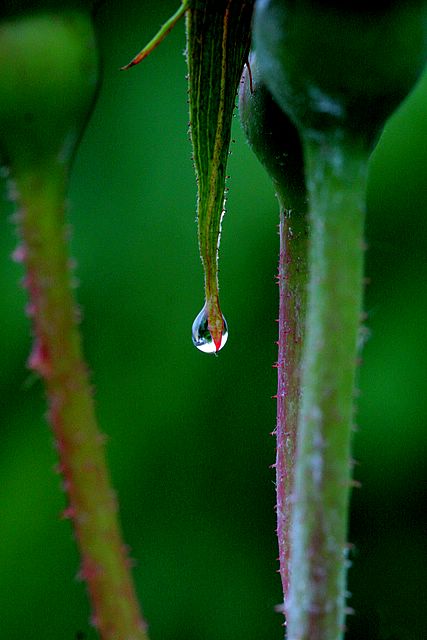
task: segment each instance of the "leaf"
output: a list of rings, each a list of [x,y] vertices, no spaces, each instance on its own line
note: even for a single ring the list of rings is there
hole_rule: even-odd
[[[224,324],[219,302],[218,273],[218,250],[225,203],[225,189],[226,171],[231,135],[231,126],[237,91],[244,64],[248,57],[253,1],[229,0],[193,1],[187,12],[187,61],[189,74],[190,128],[198,190],[197,209],[199,247],[205,274],[205,292],[208,327],[217,351],[221,346]]]

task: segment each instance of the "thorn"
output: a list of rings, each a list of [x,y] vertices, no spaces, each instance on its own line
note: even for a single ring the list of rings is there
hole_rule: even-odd
[[[108,441],[108,435],[104,433],[97,433],[96,438],[96,440],[97,444],[102,446],[106,444]]]
[[[98,629],[99,629],[99,618],[95,615],[91,615],[90,620],[90,624],[93,628]]]
[[[18,245],[12,253],[11,256],[12,260],[17,263],[21,263],[24,262],[27,257],[27,252],[26,247],[22,245]]]
[[[46,346],[41,344],[37,339],[31,353],[28,359],[27,364],[28,367],[33,370],[41,376],[45,378],[49,377],[50,371],[48,352]]]
[[[26,304],[25,309],[25,314],[29,317],[34,317],[36,308],[35,304],[31,302],[30,302]]]
[[[125,563],[127,567],[127,568],[131,569],[137,566],[137,562],[136,559],[132,558],[128,556],[128,557],[125,558]]]
[[[62,519],[74,519],[76,515],[76,511],[74,507],[72,506],[68,506],[67,508],[62,511],[61,516]]]
[[[97,563],[96,561],[91,558],[85,558],[82,563],[79,573],[81,579],[88,581],[98,578],[104,573],[102,566]]]
[[[356,548],[354,543],[349,542],[344,545],[344,549],[347,553],[352,552],[352,553],[356,551],[355,550]]]

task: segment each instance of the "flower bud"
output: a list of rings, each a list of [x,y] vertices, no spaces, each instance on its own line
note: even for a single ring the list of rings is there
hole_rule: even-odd
[[[36,12],[9,16],[0,23],[0,155],[2,162],[17,170],[27,170],[41,164],[56,162],[69,162],[78,142],[96,93],[98,72],[98,56],[90,16],[87,11],[69,9],[47,12]]]
[[[253,151],[271,178],[282,209],[293,209],[300,213],[306,210],[306,192],[304,176],[303,153],[300,137],[296,128],[290,119],[278,106],[260,77],[256,53],[252,52],[249,59],[249,64],[245,67],[242,77],[239,94],[239,112],[241,124],[247,140]]]
[[[262,77],[280,105],[304,131],[306,135],[316,138],[321,134],[344,129],[357,136],[363,135],[368,143],[372,142],[387,118],[411,89],[425,64],[427,51],[427,4],[423,0],[404,2],[393,1],[369,3],[353,1],[349,3],[323,2],[312,0],[257,0],[254,21],[254,39]]]

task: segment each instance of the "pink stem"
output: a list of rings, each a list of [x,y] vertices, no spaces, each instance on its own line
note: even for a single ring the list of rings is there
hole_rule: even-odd
[[[290,525],[292,513],[292,500],[294,465],[296,451],[297,427],[301,390],[300,386],[302,341],[304,335],[306,295],[307,265],[306,261],[307,243],[307,232],[305,218],[283,209],[280,214],[279,234],[280,238],[279,268],[278,273],[279,297],[279,317],[278,360],[276,364],[278,375],[277,400],[277,420],[276,427],[277,447],[276,458],[277,524],[280,570],[285,604],[289,587]]]

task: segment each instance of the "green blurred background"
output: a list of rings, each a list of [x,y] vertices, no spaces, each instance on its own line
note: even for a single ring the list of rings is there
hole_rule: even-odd
[[[115,486],[119,494],[125,538],[136,561],[134,573],[152,640],[263,640],[283,637],[282,618],[273,608],[282,598],[276,558],[273,470],[275,407],[274,403],[277,297],[275,279],[278,248],[276,204],[270,182],[244,142],[236,115],[230,167],[230,190],[221,246],[221,302],[230,327],[229,343],[217,358],[200,353],[191,345],[190,324],[202,305],[202,272],[197,250],[195,215],[196,193],[188,137],[183,23],[146,62],[126,73],[118,72],[176,8],[176,1],[116,3],[108,0],[98,12],[96,21],[103,58],[103,84],[98,103],[79,150],[72,177],[70,197],[73,254],[76,259],[85,349],[92,373],[101,427],[109,436],[108,453]],[[426,637],[425,589],[427,570],[424,538],[426,393],[427,235],[424,222],[427,209],[427,80],[426,76],[389,124],[372,159],[368,199],[366,272],[371,281],[366,290],[367,326],[370,332],[359,376],[358,431],[354,438],[355,476],[363,485],[353,493],[350,540],[355,544],[349,587],[355,615],[348,619],[348,640],[420,640]],[[79,563],[69,522],[59,518],[66,501],[54,468],[56,456],[46,420],[42,386],[25,367],[30,347],[30,327],[23,311],[26,300],[19,282],[24,272],[9,259],[17,238],[9,219],[12,210],[2,184],[0,226],[1,355],[0,458],[0,604],[2,637],[9,639],[60,640],[95,639],[83,583],[76,581]]]

